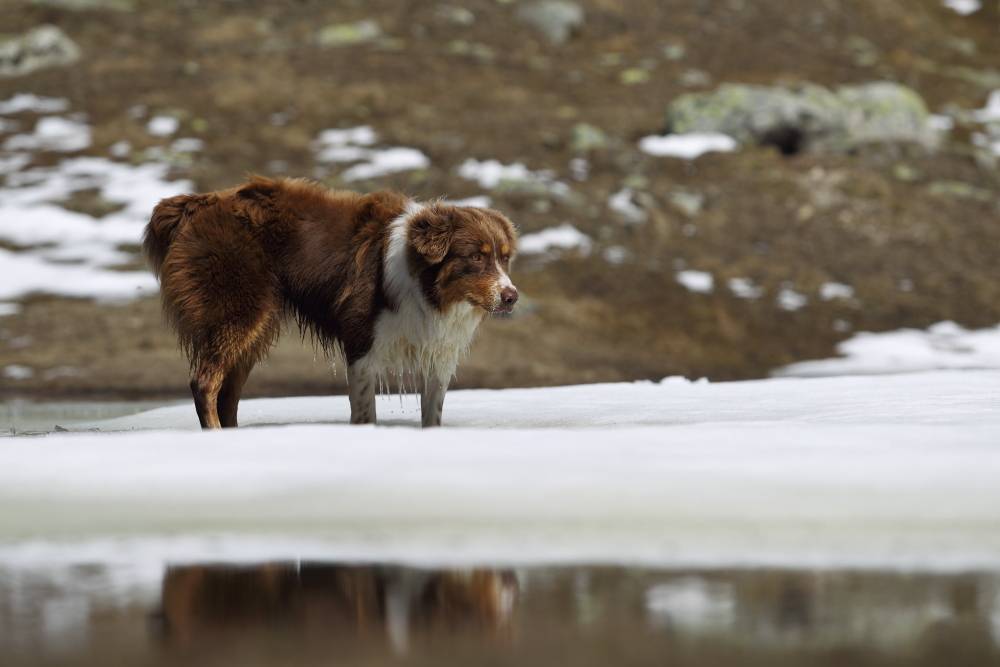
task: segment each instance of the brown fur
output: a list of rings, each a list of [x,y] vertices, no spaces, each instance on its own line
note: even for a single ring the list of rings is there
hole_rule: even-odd
[[[366,194],[330,190],[303,180],[276,180],[255,176],[239,187],[202,195],[183,195],[163,200],[156,207],[143,235],[143,252],[160,281],[163,308],[192,367],[191,387],[202,427],[236,426],[236,408],[244,382],[255,364],[264,358],[279,336],[283,314],[288,313],[330,353],[342,349],[349,364],[364,356],[372,347],[378,313],[393,307],[385,290],[384,261],[389,242],[389,223],[404,213],[409,199],[397,193],[382,191]],[[514,230],[506,219],[494,212],[432,204],[411,221],[407,260],[432,308],[443,309],[464,298],[487,311],[498,306],[487,302],[483,273],[471,270],[467,256],[496,236],[488,228],[500,227],[504,243],[513,249]]]

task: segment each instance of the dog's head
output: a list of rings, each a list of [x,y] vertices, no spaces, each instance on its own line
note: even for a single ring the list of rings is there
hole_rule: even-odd
[[[431,304],[443,311],[455,304],[464,301],[489,313],[512,312],[519,295],[509,277],[510,263],[516,249],[516,233],[510,221],[498,212],[488,209],[437,204],[427,206],[411,220],[409,230],[410,263],[415,268],[426,298]]]

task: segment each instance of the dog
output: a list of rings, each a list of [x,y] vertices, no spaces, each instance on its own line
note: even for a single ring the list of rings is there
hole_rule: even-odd
[[[517,238],[514,226],[500,213],[487,209],[449,205],[440,201],[419,203],[399,193],[383,190],[366,194],[330,189],[303,179],[271,179],[253,175],[241,186],[205,194],[181,195],[159,201],[143,233],[142,250],[160,285],[163,310],[192,366],[190,386],[202,428],[237,427],[237,408],[243,386],[252,369],[277,341],[285,314],[294,318],[303,334],[311,333],[328,355],[342,354],[347,367],[351,424],[376,423],[375,387],[388,373],[411,374],[420,389],[422,426],[440,426],[445,393],[462,355],[467,351],[487,314],[512,312],[519,294],[508,276]]]

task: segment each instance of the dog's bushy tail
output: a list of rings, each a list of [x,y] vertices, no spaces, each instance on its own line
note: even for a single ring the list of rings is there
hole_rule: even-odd
[[[161,277],[161,269],[174,236],[187,219],[215,199],[215,194],[181,195],[161,200],[154,209],[151,218],[142,235],[142,252],[151,269],[158,279]]]

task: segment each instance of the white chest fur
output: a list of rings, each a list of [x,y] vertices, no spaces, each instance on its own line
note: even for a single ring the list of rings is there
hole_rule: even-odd
[[[483,310],[462,301],[443,313],[433,310],[424,297],[418,281],[410,274],[407,266],[405,249],[409,222],[423,207],[412,201],[404,214],[391,223],[390,240],[384,263],[386,287],[394,308],[382,311],[376,322],[373,346],[369,353],[359,361],[362,367],[375,374],[383,374],[387,371],[400,376],[406,373],[418,373],[426,378],[438,377],[446,386],[457,367],[459,359],[467,352],[484,317]]]

